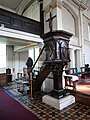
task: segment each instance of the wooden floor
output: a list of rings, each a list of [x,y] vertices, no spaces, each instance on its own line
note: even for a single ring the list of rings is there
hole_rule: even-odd
[[[71,94],[75,96],[76,102],[90,106],[90,95],[84,93],[79,91],[76,91],[68,89],[66,90],[71,93]]]
[[[71,88],[66,89],[67,91],[71,93],[71,94],[75,96],[76,102],[86,105],[89,105],[90,107],[90,80],[87,79],[87,80],[82,81],[77,83],[76,86],[76,90],[72,90]]]

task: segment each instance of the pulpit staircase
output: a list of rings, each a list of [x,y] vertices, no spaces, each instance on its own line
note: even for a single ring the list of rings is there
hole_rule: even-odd
[[[32,89],[33,92],[37,92],[41,91],[41,86],[43,82],[47,77],[51,71],[52,67],[51,69],[51,65],[46,63],[46,61],[43,62],[43,65],[38,69],[40,70],[35,70],[35,66],[39,59],[45,48],[46,47],[43,47],[39,55],[32,68],[32,87],[33,91]]]
[[[37,92],[41,90],[41,86],[43,82],[49,74],[51,70],[51,69],[50,65],[46,65],[46,64],[40,68],[40,71],[38,71],[38,75],[34,75],[33,78],[33,88],[34,92]],[[35,73],[34,72],[34,74],[35,74]]]

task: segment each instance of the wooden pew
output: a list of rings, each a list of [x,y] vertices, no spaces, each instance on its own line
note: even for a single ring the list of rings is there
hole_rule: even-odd
[[[81,67],[77,68],[69,68],[68,71],[65,72],[69,74],[64,76],[65,80],[65,89],[68,87],[72,87],[74,91],[75,89],[76,91],[76,86],[77,82],[80,82],[85,80],[89,80],[90,78],[90,68],[87,69],[86,67]],[[73,81],[72,79],[72,75],[78,76],[78,79],[77,79]]]

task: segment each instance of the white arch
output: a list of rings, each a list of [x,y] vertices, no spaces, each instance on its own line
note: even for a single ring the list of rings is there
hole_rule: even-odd
[[[20,14],[21,15],[26,6],[32,1],[30,0],[23,0],[16,10],[18,14]]]
[[[78,24],[78,17],[76,13],[71,7],[72,6],[70,6],[65,2],[63,0],[63,7],[65,7],[73,17],[75,20],[75,33],[77,37],[79,33],[79,32],[78,29],[79,31]]]

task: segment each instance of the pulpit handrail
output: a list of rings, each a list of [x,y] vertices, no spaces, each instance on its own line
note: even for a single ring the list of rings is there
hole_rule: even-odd
[[[40,53],[37,59],[31,69],[31,72],[33,70],[35,66],[41,55],[45,47],[45,45],[44,45],[40,52]]]

